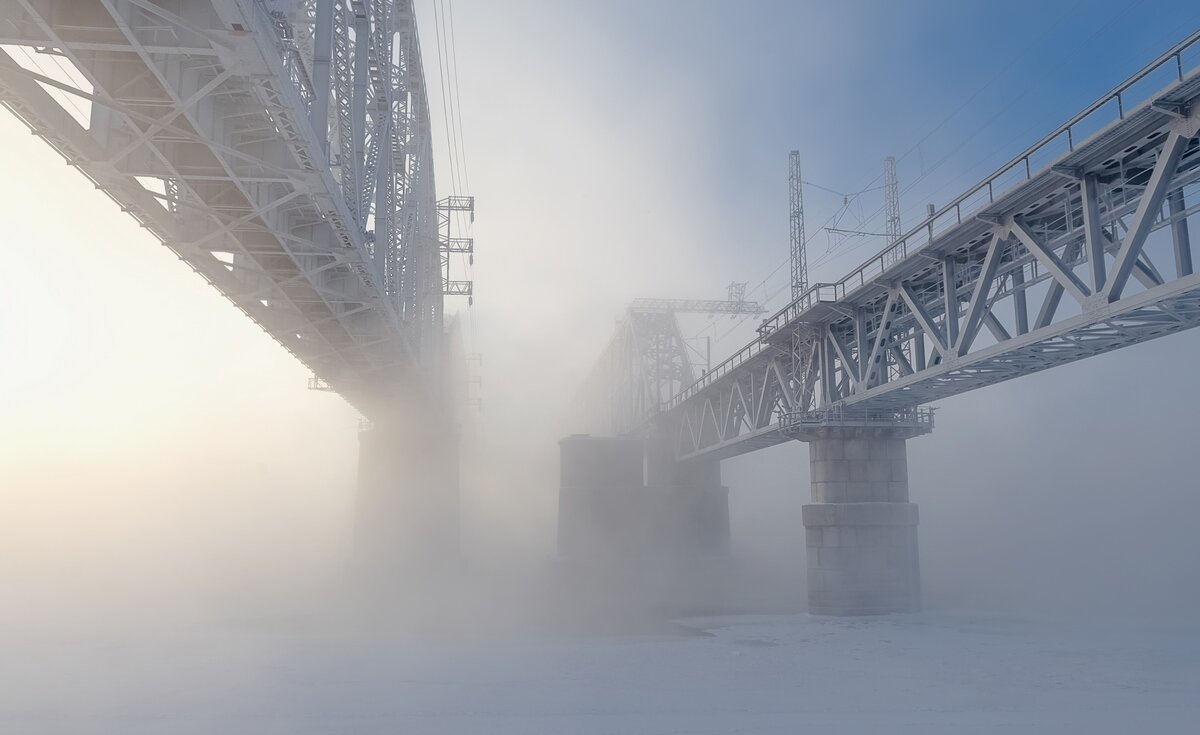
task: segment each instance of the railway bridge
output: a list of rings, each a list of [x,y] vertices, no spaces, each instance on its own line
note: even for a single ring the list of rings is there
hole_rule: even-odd
[[[1196,273],[1189,224],[1200,209],[1200,36],[1197,31],[947,204],[836,282],[813,284],[760,324],[756,340],[696,379],[678,380],[688,354],[624,350],[617,361],[611,346],[585,384],[577,428],[593,437],[564,442],[564,496],[592,492],[623,480],[610,474],[613,462],[586,471],[589,453],[625,451],[626,461],[647,467],[639,481],[647,488],[672,487],[679,500],[665,515],[728,519],[719,471],[720,460],[797,439],[809,444],[812,501],[803,511],[807,538],[809,603],[813,613],[849,614],[911,610],[920,606],[916,506],[909,502],[906,441],[934,430],[932,402],[1200,325],[1200,274]],[[728,521],[698,525],[700,536],[679,539],[691,548],[719,548]],[[621,324],[613,345],[634,344],[624,339],[630,321]],[[659,401],[665,383],[673,390]]]

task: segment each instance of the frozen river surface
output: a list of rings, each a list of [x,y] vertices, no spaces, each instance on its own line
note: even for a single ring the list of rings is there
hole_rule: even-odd
[[[865,733],[1196,732],[1200,717],[1200,621],[1168,624],[1052,622],[958,613],[927,613],[871,619],[833,619],[802,616],[744,616],[686,619],[651,633],[607,635],[525,635],[486,638],[365,636],[349,627],[335,634],[300,625],[233,625],[186,634],[122,636],[22,636],[6,631],[0,661],[0,732],[24,735],[79,733],[245,735],[320,733],[565,734],[797,733],[807,726],[826,726],[825,732]]]

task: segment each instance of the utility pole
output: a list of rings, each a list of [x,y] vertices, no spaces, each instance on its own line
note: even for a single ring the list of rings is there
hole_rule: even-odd
[[[888,155],[884,162],[885,214],[885,225],[886,241],[889,245],[897,241],[901,236],[901,226],[899,200],[899,189],[896,171],[896,158]]]
[[[798,299],[808,287],[808,278],[806,254],[801,170],[799,151],[792,150],[789,159],[790,216],[791,268],[791,291],[793,300]]]

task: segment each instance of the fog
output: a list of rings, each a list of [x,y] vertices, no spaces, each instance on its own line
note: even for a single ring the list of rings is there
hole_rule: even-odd
[[[571,568],[557,555],[558,448],[581,383],[631,299],[642,296],[720,298],[730,280],[750,282],[749,297],[782,307],[787,276],[786,151],[803,150],[806,177],[839,192],[871,188],[884,156],[899,155],[906,226],[916,222],[928,201],[945,201],[1200,23],[1200,11],[1182,4],[1160,17],[1104,2],[1076,24],[1065,22],[1080,4],[1053,2],[992,11],[946,3],[748,3],[495,3],[461,0],[454,6],[472,192],[477,197],[475,307],[458,304],[468,352],[482,354],[481,408],[465,412],[462,430],[461,553],[400,571],[364,563],[354,540],[359,415],[335,394],[305,390],[309,373],[7,113],[0,115],[0,250],[0,506],[0,730],[8,732],[447,732],[634,732],[639,719],[580,725],[607,685],[638,714],[657,711],[636,690],[654,685],[658,670],[619,658],[620,642],[643,635],[651,647],[680,634],[682,616],[805,615],[805,558],[801,506],[809,501],[808,447],[794,442],[723,462],[722,483],[730,489],[730,555],[637,568]],[[907,446],[912,501],[920,505],[920,560],[926,616],[913,625],[959,631],[983,620],[1052,620],[1046,625],[1194,625],[1200,598],[1200,501],[1195,452],[1200,334],[1188,332],[937,403],[937,429]],[[872,253],[878,243],[817,237],[810,248],[814,279],[832,280]],[[686,318],[685,333],[712,340],[714,362],[751,340],[755,320]],[[904,636],[885,620],[876,628],[822,628],[829,662],[868,636]],[[561,679],[579,686],[555,700],[541,727],[522,720],[531,690]],[[642,653],[682,680],[705,665],[665,645]],[[811,193],[809,221],[821,223],[840,209],[837,195]],[[1058,644],[1048,629],[1004,631],[1039,649]],[[1037,8],[1056,19],[1052,32],[1028,28],[1018,19]],[[662,695],[679,707],[704,696],[684,683]],[[846,222],[866,221],[881,204],[874,192]],[[972,641],[939,642],[925,650],[969,650]],[[1154,657],[1130,643],[1129,660]],[[1177,670],[1147,668],[1147,682]],[[973,27],[970,43],[950,30]]]

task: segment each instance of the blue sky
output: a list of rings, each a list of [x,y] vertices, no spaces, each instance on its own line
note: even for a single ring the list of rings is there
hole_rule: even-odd
[[[1200,8],[1188,3],[1066,2],[967,3],[959,2],[740,3],[674,2],[581,4],[572,8],[581,29],[600,36],[612,54],[629,56],[647,73],[626,80],[633,95],[671,97],[672,89],[645,90],[645,85],[676,77],[708,100],[705,149],[696,153],[708,161],[707,194],[730,210],[723,234],[734,239],[751,222],[751,247],[761,252],[760,265],[747,278],[765,271],[785,235],[783,174],[787,150],[801,149],[807,179],[844,193],[858,191],[877,178],[884,155],[902,156],[899,169],[902,186],[913,187],[902,200],[906,226],[915,225],[926,202],[944,202],[1138,68],[1200,23]],[[840,202],[819,190],[808,192],[810,233]],[[851,263],[839,260],[813,275],[832,278]],[[868,214],[879,210],[879,192],[862,196]],[[850,260],[864,258],[881,243],[868,241]],[[813,250],[825,248],[825,236],[814,235]]]

